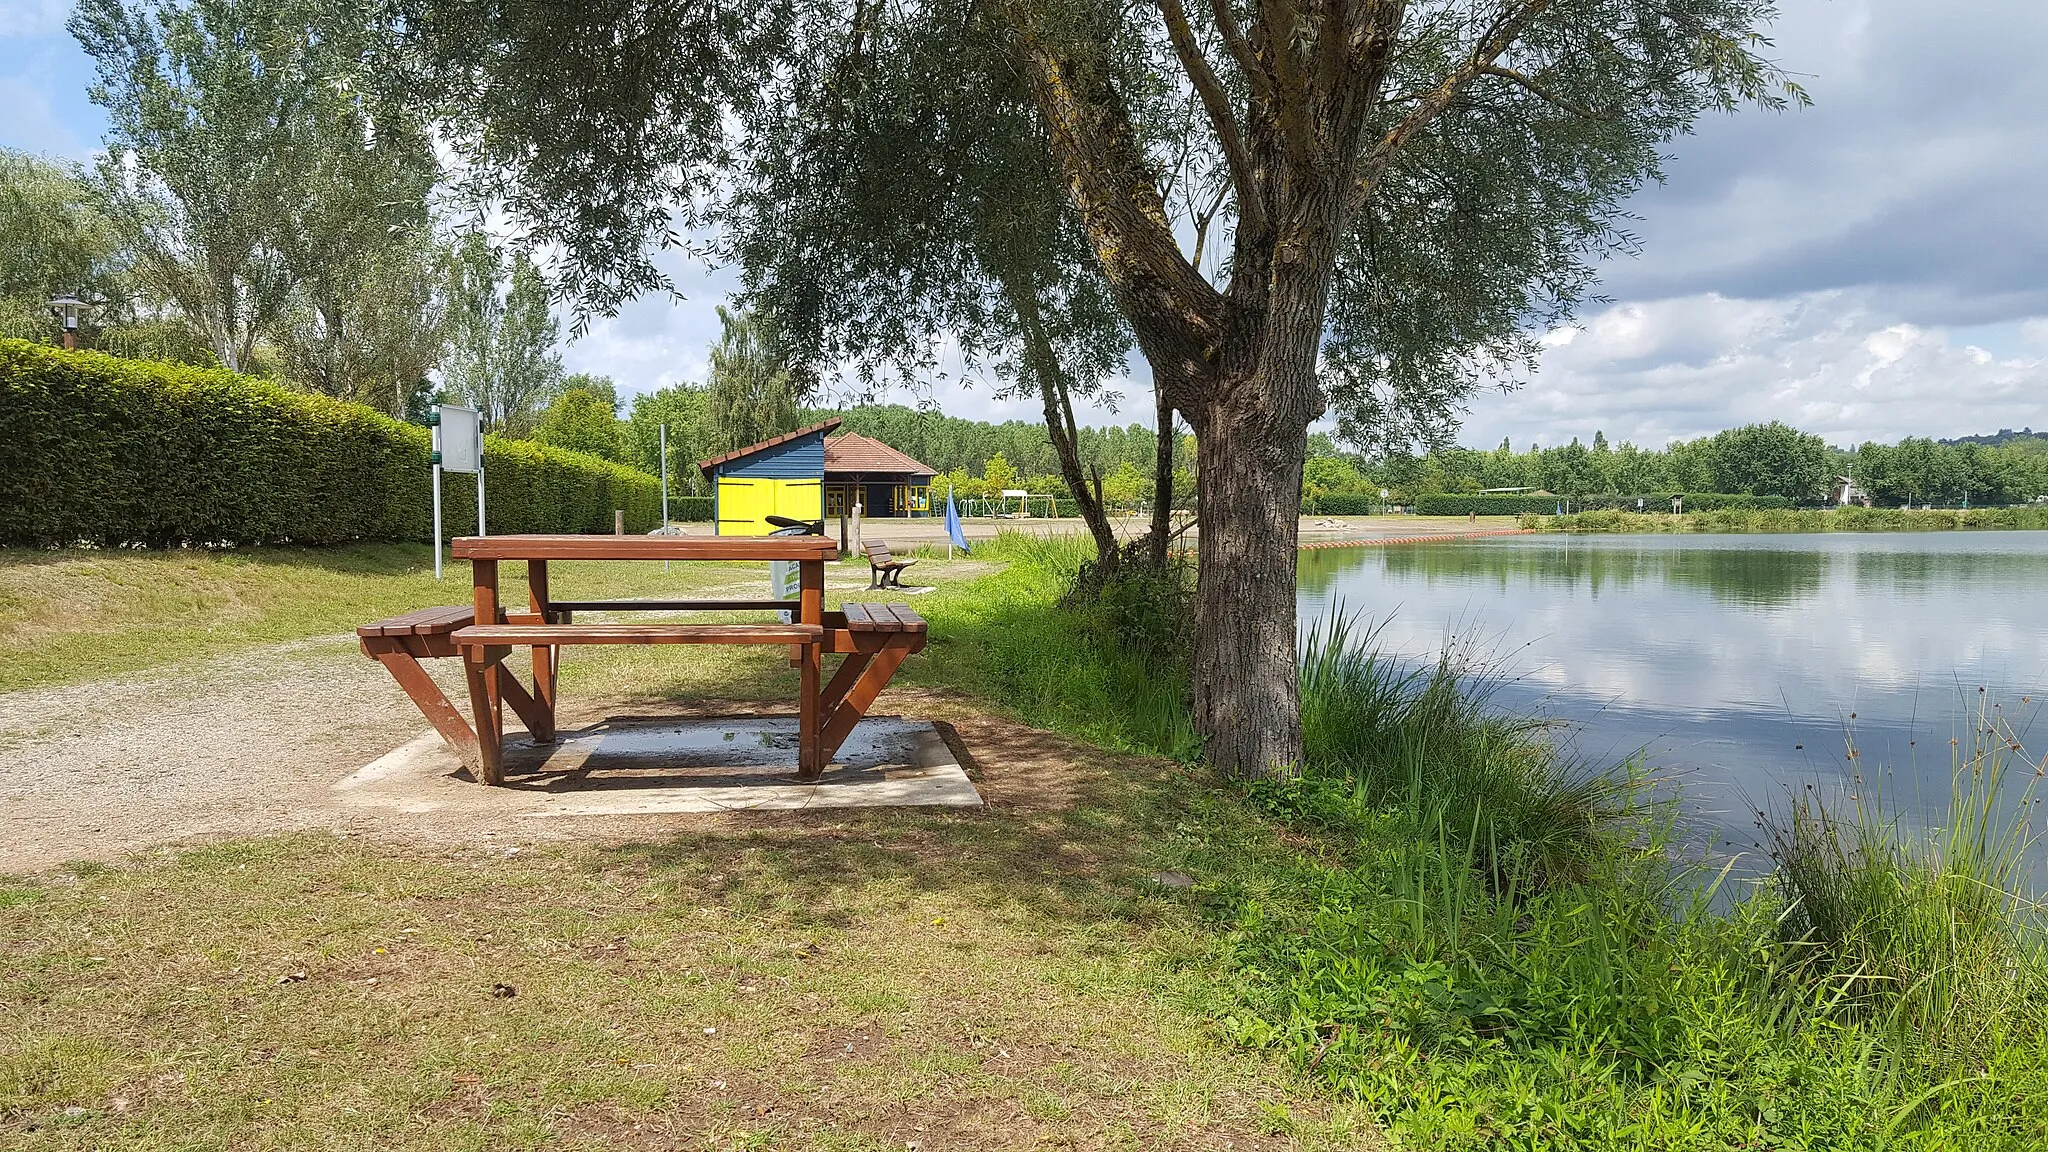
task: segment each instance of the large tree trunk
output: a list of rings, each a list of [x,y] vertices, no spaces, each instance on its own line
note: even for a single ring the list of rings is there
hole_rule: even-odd
[[[1274,419],[1269,411],[1250,411],[1226,402],[1210,406],[1198,423],[1198,625],[1193,664],[1196,729],[1206,737],[1209,762],[1231,774],[1246,777],[1296,771],[1300,764],[1302,743],[1296,659],[1296,551],[1306,420]]]

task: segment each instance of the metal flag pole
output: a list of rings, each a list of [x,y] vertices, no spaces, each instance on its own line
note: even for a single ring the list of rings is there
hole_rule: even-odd
[[[442,579],[442,497],[441,432],[437,415],[433,426],[430,430],[432,485],[434,573],[436,581]]]
[[[670,526],[668,482],[668,463],[666,443],[666,423],[658,424],[661,486],[661,526],[665,536]],[[664,572],[669,571],[669,562],[664,560]]]
[[[948,506],[949,514],[953,513],[954,508],[953,501],[953,486],[949,475],[948,482]],[[949,561],[953,558],[953,543],[950,523],[948,525],[947,539],[948,543],[947,557]]]

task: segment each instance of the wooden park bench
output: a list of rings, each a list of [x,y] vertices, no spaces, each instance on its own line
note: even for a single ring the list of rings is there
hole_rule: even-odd
[[[864,550],[871,567],[871,580],[870,589],[901,587],[900,577],[902,570],[916,563],[918,558],[895,559],[885,542],[873,541],[864,544]]]
[[[799,778],[815,781],[906,657],[925,648],[927,623],[906,605],[848,604],[839,612],[823,611],[823,560],[837,549],[822,537],[713,539],[516,536],[456,540],[455,555],[472,560],[474,605],[430,608],[359,627],[362,651],[381,662],[483,784],[502,784],[503,707],[510,706],[539,744],[555,740],[556,683],[561,646],[590,644],[762,644],[787,646],[802,675],[799,696]],[[547,562],[554,559],[695,560],[788,560],[799,564],[801,593],[795,600],[569,600],[552,598]],[[786,616],[778,623],[574,623],[575,613],[590,611],[745,611],[774,610]],[[458,656],[463,658],[475,726],[448,701],[419,663],[421,659]],[[509,612],[498,603],[497,565],[500,560],[527,561],[530,610]],[[531,647],[534,689],[529,693],[507,664],[515,647]],[[822,681],[822,656],[845,657],[828,684]]]

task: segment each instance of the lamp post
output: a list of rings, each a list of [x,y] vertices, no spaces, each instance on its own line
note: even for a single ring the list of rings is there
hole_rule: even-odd
[[[62,345],[67,350],[77,349],[79,323],[83,315],[94,306],[89,302],[68,293],[48,300],[48,308],[52,317],[58,321],[62,330]]]

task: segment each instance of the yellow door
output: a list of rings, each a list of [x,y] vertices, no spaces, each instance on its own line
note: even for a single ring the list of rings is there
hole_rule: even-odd
[[[786,480],[775,482],[775,512],[783,517],[806,521],[816,521],[823,518],[823,489],[821,480]]]
[[[717,487],[717,534],[723,536],[763,535],[770,529],[763,518],[774,510],[772,482],[729,477],[720,477]]]
[[[765,518],[772,514],[798,520],[815,521],[823,518],[822,482],[818,480],[786,480],[722,477],[718,480],[717,531],[720,536],[764,535],[775,529]]]

